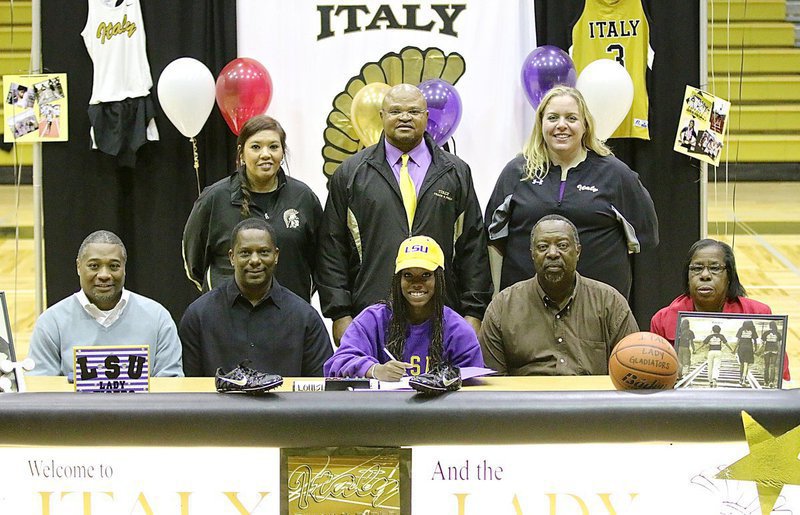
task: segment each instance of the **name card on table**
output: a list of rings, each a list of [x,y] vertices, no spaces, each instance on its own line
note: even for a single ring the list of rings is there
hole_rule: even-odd
[[[74,346],[74,359],[73,363],[75,391],[80,392],[111,393],[145,393],[149,391],[150,365],[148,344],[137,346]]]

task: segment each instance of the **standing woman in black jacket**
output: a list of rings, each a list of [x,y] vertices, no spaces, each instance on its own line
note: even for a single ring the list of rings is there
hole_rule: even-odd
[[[195,203],[185,226],[183,237],[183,256],[187,275],[201,291],[206,291],[220,284],[233,275],[233,269],[228,254],[230,247],[230,232],[239,221],[251,217],[262,217],[269,221],[275,230],[280,259],[275,275],[278,282],[308,302],[312,292],[312,276],[318,229],[322,214],[322,209],[319,199],[305,183],[286,175],[282,165],[287,148],[285,131],[274,118],[259,114],[245,123],[237,139],[237,167],[234,173],[204,189]]]
[[[531,230],[536,221],[548,214],[558,214],[572,221],[577,227],[582,248],[578,271],[582,275],[611,285],[627,298],[630,294],[633,276],[630,255],[655,247],[658,243],[658,223],[653,201],[636,173],[612,154],[610,149],[597,137],[594,120],[581,93],[575,88],[556,86],[547,93],[537,107],[534,126],[523,152],[509,162],[499,176],[485,213],[485,222],[492,254],[501,258],[499,290],[534,276],[534,271],[530,253]]]

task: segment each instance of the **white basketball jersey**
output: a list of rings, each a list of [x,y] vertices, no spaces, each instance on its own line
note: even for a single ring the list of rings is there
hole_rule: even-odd
[[[152,79],[146,53],[146,38],[140,4],[140,0],[88,0],[88,13],[87,22],[81,34],[94,65],[92,94],[90,104],[116,101],[148,95],[152,84]]]

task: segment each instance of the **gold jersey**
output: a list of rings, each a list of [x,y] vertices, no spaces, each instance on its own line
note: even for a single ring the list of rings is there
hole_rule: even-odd
[[[653,52],[649,43],[650,36],[649,25],[641,0],[586,0],[583,12],[572,29],[572,38],[571,55],[579,76],[588,64],[599,59],[612,59],[624,66],[631,76],[634,87],[634,97],[630,111],[611,137],[616,138],[629,138],[650,139],[648,116],[649,103],[646,82],[646,69],[652,68]]]

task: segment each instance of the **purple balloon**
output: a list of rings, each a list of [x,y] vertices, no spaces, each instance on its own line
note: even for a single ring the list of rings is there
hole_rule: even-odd
[[[556,46],[546,45],[535,48],[527,57],[522,65],[521,79],[527,99],[535,109],[545,94],[556,85],[576,86],[577,74],[573,61],[566,52]]]
[[[460,121],[462,113],[462,104],[459,94],[451,84],[441,79],[431,79],[421,83],[418,87],[426,99],[429,113],[427,131],[434,139],[439,146],[443,145],[454,133]]]

